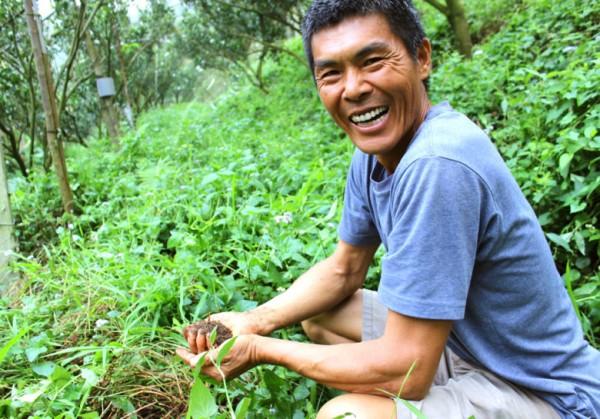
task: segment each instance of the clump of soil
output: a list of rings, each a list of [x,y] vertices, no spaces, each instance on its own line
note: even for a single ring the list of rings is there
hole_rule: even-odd
[[[187,327],[187,330],[191,331],[195,330],[197,333],[206,335],[208,339],[213,330],[216,328],[216,338],[214,346],[219,346],[228,339],[232,338],[232,331],[225,325],[218,321],[203,320]]]

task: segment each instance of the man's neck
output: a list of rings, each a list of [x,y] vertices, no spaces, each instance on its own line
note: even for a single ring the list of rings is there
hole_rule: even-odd
[[[385,169],[389,175],[393,174],[400,161],[404,155],[415,134],[425,119],[428,112],[431,107],[431,103],[428,98],[426,92],[424,92],[424,98],[421,102],[420,108],[412,126],[406,133],[399,143],[395,150],[385,155],[376,155],[376,157],[379,162]]]

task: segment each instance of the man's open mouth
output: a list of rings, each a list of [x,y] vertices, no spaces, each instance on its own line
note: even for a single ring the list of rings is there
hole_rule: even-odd
[[[389,106],[382,106],[360,114],[355,114],[350,117],[351,122],[357,125],[361,126],[370,125],[378,121],[384,117],[389,111]]]

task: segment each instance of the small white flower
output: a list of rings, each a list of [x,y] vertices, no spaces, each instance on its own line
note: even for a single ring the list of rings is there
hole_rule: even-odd
[[[290,224],[293,218],[291,213],[290,212],[286,212],[282,215],[278,215],[274,217],[275,222],[278,224],[282,223],[284,224]]]
[[[69,223],[67,226],[67,227],[69,230],[73,230],[74,226],[72,223]]]
[[[563,49],[564,54],[565,53],[568,53],[576,50],[578,48],[575,46],[568,46]]]
[[[483,54],[483,51],[479,49],[477,49],[473,52],[473,56],[477,56]]]
[[[98,319],[95,323],[95,329],[99,329],[103,327],[104,326],[109,323],[109,320],[103,319]]]

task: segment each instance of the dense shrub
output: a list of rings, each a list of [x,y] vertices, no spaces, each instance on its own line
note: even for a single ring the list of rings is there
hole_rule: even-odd
[[[140,417],[175,417],[184,411],[190,382],[189,373],[173,355],[174,347],[185,344],[179,334],[180,326],[217,310],[249,308],[273,296],[316,261],[328,254],[335,244],[343,187],[352,147],[320,106],[308,70],[288,56],[277,56],[265,67],[270,93],[267,97],[252,87],[238,85],[213,104],[191,104],[155,110],[141,117],[136,130],[123,137],[121,150],[113,151],[105,141],[90,141],[90,148],[68,150],[80,215],[61,218],[53,209],[60,205],[52,192],[53,178],[39,173],[32,183],[13,182],[13,198],[23,254],[15,266],[25,277],[20,288],[0,298],[0,416],[35,417],[120,417],[135,410]],[[600,330],[598,258],[598,75],[598,4],[569,0],[558,3],[534,0],[508,20],[500,32],[489,37],[470,62],[463,61],[458,55],[443,53],[433,77],[431,93],[435,101],[448,100],[483,126],[491,135],[539,215],[590,341]],[[310,417],[329,394],[313,382],[279,368],[261,367],[230,383],[230,395],[236,404],[247,399],[252,417]],[[303,339],[296,327],[280,332],[283,337]],[[379,271],[372,270],[369,283],[373,286]],[[301,52],[298,39],[289,46]],[[218,402],[224,400],[217,386]]]

